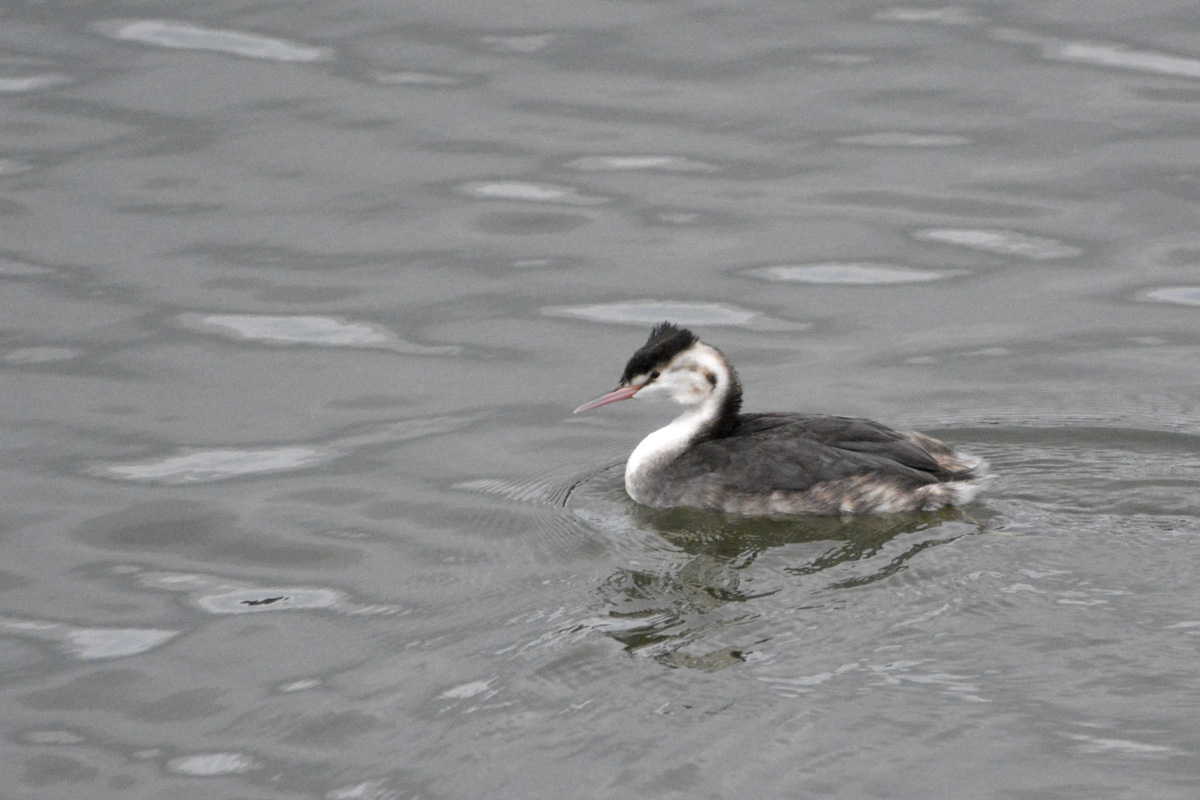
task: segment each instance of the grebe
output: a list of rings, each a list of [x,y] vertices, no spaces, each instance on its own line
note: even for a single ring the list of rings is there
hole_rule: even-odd
[[[687,407],[674,421],[644,438],[627,461],[624,486],[635,501],[654,508],[685,507],[750,515],[797,514],[856,514],[927,510],[968,502],[982,489],[988,474],[984,460],[956,451],[940,441],[918,433],[899,432],[867,419],[791,413],[741,414],[742,390],[737,374],[718,349],[701,342],[690,330],[665,322],[654,327],[647,342],[629,359],[617,389],[577,408],[575,414],[626,399],[670,399]]]

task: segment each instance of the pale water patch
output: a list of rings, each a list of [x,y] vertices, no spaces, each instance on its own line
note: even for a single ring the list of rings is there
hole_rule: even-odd
[[[185,313],[178,317],[179,324],[191,329],[222,335],[235,339],[285,345],[305,345],[331,347],[375,348],[416,355],[447,355],[459,352],[460,348],[453,346],[425,346],[402,340],[390,331],[375,325],[316,315],[222,314],[207,314]]]
[[[468,195],[474,198],[484,200],[504,200],[526,202],[560,204],[578,206],[597,205],[609,202],[609,198],[584,194],[574,187],[545,183],[536,183],[517,181],[481,181],[464,184],[461,188]]]
[[[0,157],[0,177],[6,177],[21,174],[29,171],[33,168],[31,164],[15,158]]]
[[[449,74],[414,71],[379,72],[373,77],[376,82],[383,85],[388,85],[427,88],[446,88],[460,86],[467,82],[467,78]]]
[[[40,277],[54,274],[54,270],[5,256],[0,256],[0,277]]]
[[[96,23],[95,31],[110,38],[166,48],[218,52],[256,59],[284,62],[315,62],[333,60],[335,53],[331,48],[310,46],[282,39],[237,31],[207,28],[180,21],[148,20],[112,20]]]
[[[1200,286],[1177,286],[1175,287],[1165,287],[1148,291],[1144,295],[1144,299],[1149,301],[1190,306],[1200,306]]]
[[[172,759],[165,765],[169,771],[177,774],[196,777],[208,777],[246,773],[259,768],[259,764],[253,759],[245,754],[234,752],[217,752],[191,755]]]
[[[65,85],[71,83],[72,79],[67,76],[55,73],[42,74],[17,77],[0,77],[0,94],[14,93],[12,94],[33,92]]]
[[[1171,755],[1183,755],[1182,751],[1170,746],[1148,744],[1125,739],[1097,737],[1084,734],[1063,734],[1066,738],[1079,742],[1075,749],[1080,752],[1091,755],[1116,755],[1136,757],[1159,757]]]
[[[402,796],[389,789],[386,781],[380,780],[370,780],[364,782],[328,791],[325,795],[326,800],[398,800]]]
[[[653,213],[652,219],[657,222],[668,225],[695,225],[702,224],[708,217],[702,213],[690,211],[666,211]]]
[[[640,300],[633,301],[571,306],[546,306],[541,311],[550,316],[567,317],[607,323],[639,325],[652,324],[667,320],[683,325],[694,325],[744,327],[763,329],[785,329],[796,330],[807,328],[807,324],[790,322],[769,317],[759,312],[730,305],[716,303],[677,301]]]
[[[551,33],[504,36],[489,35],[480,37],[480,41],[495,51],[528,54],[535,53],[544,49],[553,41],[555,35]]]
[[[100,660],[121,658],[139,654],[155,648],[178,635],[178,631],[158,629],[82,627],[53,622],[0,618],[0,633],[55,643],[67,654],[81,660]]]
[[[882,21],[912,23],[926,23],[950,25],[976,25],[986,21],[985,18],[961,6],[950,6],[928,8],[922,7],[894,7],[876,12],[875,19]]]
[[[970,144],[971,140],[964,136],[949,134],[928,134],[900,131],[888,131],[837,138],[838,143],[854,145],[878,147],[900,147],[921,148],[954,147]]]
[[[194,315],[186,315],[180,319],[191,327],[197,327],[234,335],[239,338],[271,342],[328,346],[372,347],[383,345],[393,341],[389,333],[369,324],[345,322],[329,317],[301,315],[211,314],[196,319]]]
[[[812,284],[864,285],[881,285],[928,282],[968,274],[965,270],[929,270],[901,267],[879,263],[826,262],[820,263],[789,265],[775,265],[749,270],[745,274],[756,278],[779,282],[792,282]]]
[[[1146,51],[1136,51],[1117,45],[1078,43],[1067,43],[1060,46],[1046,46],[1045,57],[1055,60],[1196,79],[1200,77],[1200,59],[1189,58]]]
[[[78,658],[85,660],[108,659],[125,657],[145,652],[175,637],[179,631],[148,629],[127,629],[77,628],[68,632],[68,650]]]
[[[120,464],[99,464],[87,469],[88,474],[131,481],[170,484],[204,483],[242,477],[305,469],[341,456],[348,450],[368,446],[388,445],[458,430],[476,420],[478,415],[435,415],[404,420],[361,433],[342,437],[325,446],[285,445],[274,447],[245,448],[225,447],[192,449],[173,455]]]
[[[942,228],[920,230],[913,234],[915,238],[928,241],[941,242],[1004,255],[1014,255],[1037,261],[1072,258],[1084,254],[1082,249],[1048,237],[1042,237],[1009,230],[991,229]]]
[[[200,450],[179,455],[139,462],[99,467],[91,471],[104,476],[139,482],[153,482],[176,484],[219,481],[242,476],[279,472],[307,468],[337,456],[335,451],[306,446],[285,446],[276,448],[244,449],[228,448]]]
[[[487,698],[497,693],[489,687],[497,680],[493,677],[489,679],[470,682],[447,689],[438,695],[438,699],[470,699],[482,695]]]
[[[25,732],[20,737],[20,741],[30,744],[45,745],[61,745],[66,746],[80,744],[86,741],[85,737],[72,731],[64,729],[38,729]]]
[[[847,67],[861,66],[877,62],[877,57],[861,53],[850,53],[832,52],[830,53],[818,53],[811,56],[810,60],[816,63]]]
[[[835,672],[822,672],[812,675],[793,677],[782,677],[760,676],[759,680],[780,690],[781,695],[793,697],[811,692],[818,686],[827,682],[835,677]]]
[[[568,167],[581,171],[592,172],[617,171],[652,171],[712,173],[720,170],[718,166],[699,160],[677,156],[630,156],[589,156],[581,157],[567,163]]]
[[[1200,80],[1200,59],[1146,50],[1135,50],[1123,45],[1105,42],[1069,41],[1044,36],[1017,29],[998,28],[989,32],[993,39],[1011,43],[1041,46],[1043,59],[1053,61]]]
[[[46,346],[35,346],[14,349],[3,355],[0,359],[3,363],[18,365],[29,365],[51,363],[71,360],[77,358],[81,353],[76,349],[64,347]]]

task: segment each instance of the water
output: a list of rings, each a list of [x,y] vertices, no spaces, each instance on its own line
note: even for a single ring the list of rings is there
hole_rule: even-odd
[[[1200,598],[1200,412],[1196,401],[1200,47],[1191,5],[1151,3],[906,6],[856,2],[723,6],[670,3],[197,4],[185,8],[14,4],[0,23],[0,366],[4,381],[0,590],[0,769],[5,797],[510,798],[654,797],[1193,798],[1200,773]],[[638,508],[620,487],[622,459],[670,410],[635,402],[572,417],[569,410],[613,385],[627,356],[662,317],[693,326],[737,364],[750,409],[861,414],[942,437],[991,461],[999,478],[984,498],[959,512],[860,519],[752,520]]]

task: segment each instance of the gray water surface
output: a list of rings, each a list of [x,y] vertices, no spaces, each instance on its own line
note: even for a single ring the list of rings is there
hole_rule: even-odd
[[[881,3],[350,3],[12,4],[0,14],[0,488],[0,795],[13,798],[946,798],[1194,798],[1200,781],[1200,419],[1196,381],[1200,339],[1200,13],[1187,2],[892,5]],[[739,367],[750,409],[859,414],[940,437],[990,460],[998,479],[963,511],[842,519],[757,520],[637,507],[620,484],[623,458],[672,409],[632,402],[573,417],[570,409],[610,388],[652,324],[665,318],[691,326]]]

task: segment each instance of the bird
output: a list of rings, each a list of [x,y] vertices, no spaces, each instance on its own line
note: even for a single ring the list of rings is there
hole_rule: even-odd
[[[802,413],[741,413],[743,389],[736,371],[719,349],[702,342],[692,331],[667,321],[654,326],[646,343],[629,358],[617,388],[575,409],[577,414],[628,399],[675,401],[686,408],[675,420],[645,437],[629,456],[624,473],[625,489],[634,501],[653,508],[691,508],[751,516],[840,515],[926,511],[968,503],[984,488],[990,476],[986,462],[921,433],[898,431],[870,419]]]

